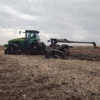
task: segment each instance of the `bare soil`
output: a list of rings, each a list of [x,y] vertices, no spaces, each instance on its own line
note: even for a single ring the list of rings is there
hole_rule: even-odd
[[[43,56],[20,55],[5,55],[4,53],[4,49],[5,48],[1,47],[0,52],[0,100],[100,100],[100,50],[99,48],[87,47],[75,47],[71,49],[70,50],[70,55],[65,58],[67,59],[52,59],[54,58],[47,59]]]

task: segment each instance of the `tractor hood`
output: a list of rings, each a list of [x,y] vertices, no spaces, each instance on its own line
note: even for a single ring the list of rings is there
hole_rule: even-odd
[[[15,39],[9,40],[8,43],[20,42],[24,42],[25,40],[25,38],[17,38]]]
[[[15,39],[10,40],[9,39],[8,44],[4,44],[4,47],[8,47],[9,44],[14,43],[18,44],[20,47],[23,46],[24,42],[25,42],[25,38],[17,38]]]

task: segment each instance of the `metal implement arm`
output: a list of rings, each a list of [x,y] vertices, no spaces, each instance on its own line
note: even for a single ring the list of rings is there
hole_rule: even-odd
[[[70,41],[66,39],[60,39],[52,38],[49,40],[47,41],[52,43],[50,44],[56,44],[57,42],[70,43],[84,43],[89,44],[93,44],[94,47],[96,47],[96,43],[94,42],[89,42],[77,41]]]

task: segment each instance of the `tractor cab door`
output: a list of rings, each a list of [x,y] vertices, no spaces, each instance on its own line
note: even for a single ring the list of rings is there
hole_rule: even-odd
[[[30,43],[32,43],[34,41],[38,41],[39,39],[38,33],[31,32],[27,32],[26,35],[26,41]]]

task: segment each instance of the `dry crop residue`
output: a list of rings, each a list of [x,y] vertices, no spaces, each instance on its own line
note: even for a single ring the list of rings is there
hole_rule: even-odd
[[[0,100],[100,100],[100,64],[99,60],[93,60],[85,61],[88,59],[79,60],[79,58],[74,58],[74,54],[76,56],[79,55],[71,51],[71,54],[65,59],[55,59],[51,58],[49,59],[45,59],[44,56],[16,55],[4,55],[3,50],[1,50],[0,53]],[[90,56],[94,57],[94,55],[91,55],[91,52],[90,55]]]

